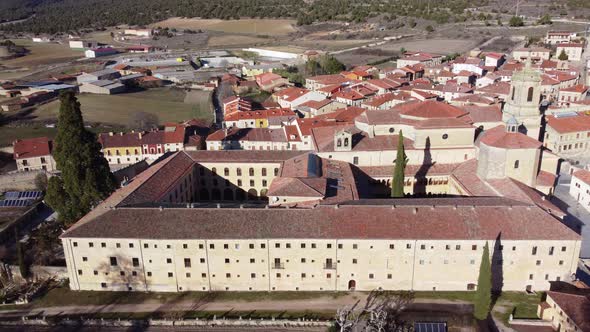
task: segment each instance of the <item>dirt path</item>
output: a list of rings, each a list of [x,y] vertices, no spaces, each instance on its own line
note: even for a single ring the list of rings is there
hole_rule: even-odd
[[[65,306],[29,309],[0,311],[0,318],[30,315],[60,315],[106,313],[166,312],[175,311],[255,311],[293,311],[297,312],[310,311],[334,311],[339,308],[347,305],[351,305],[358,301],[364,303],[367,294],[352,294],[336,298],[324,297],[313,299],[276,301],[254,301],[250,302],[236,301],[226,301],[208,302],[204,300],[193,302],[180,302],[163,304],[159,303],[123,304],[78,306]],[[469,303],[461,301],[452,301],[436,299],[416,299],[414,302],[416,306],[422,308],[429,305],[438,306],[464,308]]]

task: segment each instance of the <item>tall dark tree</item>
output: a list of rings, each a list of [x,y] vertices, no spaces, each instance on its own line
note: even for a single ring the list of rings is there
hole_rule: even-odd
[[[392,184],[391,197],[395,198],[399,198],[404,197],[404,173],[407,162],[407,157],[405,151],[403,140],[403,132],[400,130],[398,137],[398,141],[397,154],[395,162]]]
[[[479,273],[476,296],[475,300],[474,315],[476,319],[483,320],[487,318],[491,310],[492,294],[492,277],[488,242],[486,242],[482,255]]]
[[[101,153],[101,147],[96,138],[95,134],[85,129],[79,103],[73,92],[65,92],[60,97],[61,105],[58,120],[58,131],[55,141],[54,156],[57,168],[61,171],[61,176],[54,176],[49,180],[46,197],[46,201],[59,215],[60,219],[67,227],[90,211],[92,207],[105,198],[116,188],[116,182],[109,168],[108,163]]]

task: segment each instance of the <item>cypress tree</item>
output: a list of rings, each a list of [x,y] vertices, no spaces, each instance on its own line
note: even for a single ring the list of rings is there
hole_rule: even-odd
[[[407,159],[403,142],[403,132],[400,130],[398,137],[398,141],[397,154],[395,162],[391,193],[391,197],[395,198],[399,198],[404,197],[404,171],[407,163]]]
[[[85,129],[79,103],[73,92],[65,92],[60,95],[61,105],[58,118],[58,129],[53,154],[57,168],[61,171],[61,176],[54,176],[49,180],[46,197],[46,201],[52,209],[58,212],[60,220],[68,227],[91,210],[92,206],[107,197],[116,187],[115,179],[110,171],[108,163],[101,153],[101,147],[98,142],[95,134]]]
[[[565,52],[564,48],[563,50],[562,48],[561,52],[558,57],[558,60],[565,61],[567,61],[569,57],[568,56]]]
[[[483,252],[480,266],[474,310],[474,315],[476,319],[483,320],[487,318],[491,310],[492,292],[492,277],[488,243],[486,242]]]

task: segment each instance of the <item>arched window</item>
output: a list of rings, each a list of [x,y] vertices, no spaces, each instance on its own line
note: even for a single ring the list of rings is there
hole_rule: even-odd
[[[266,168],[262,168],[262,176],[267,176],[267,172]]]
[[[211,170],[211,171],[214,175],[218,174],[216,173],[216,169],[214,166]]]
[[[514,100],[515,96],[515,87],[512,88],[511,100]]]
[[[529,102],[533,101],[533,95],[534,89],[533,87],[529,87],[527,95],[527,102]]]
[[[339,139],[337,139],[337,147],[341,147],[342,145],[342,141],[339,137]]]
[[[237,171],[236,169],[237,176],[241,176],[242,174],[241,168],[237,168]]]
[[[519,160],[516,160],[514,163],[514,169],[518,169],[519,167]]]
[[[249,176],[254,176],[254,170],[255,169],[251,168],[249,170]]]
[[[350,139],[346,138],[344,140],[344,146],[347,147],[349,146],[349,140]]]
[[[274,168],[274,176],[278,176],[279,174],[279,168]]]
[[[224,168],[224,176],[229,176],[229,168]]]

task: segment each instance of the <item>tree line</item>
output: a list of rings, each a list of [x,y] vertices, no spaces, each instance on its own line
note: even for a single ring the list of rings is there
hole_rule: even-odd
[[[24,18],[30,18],[25,21],[3,26],[4,30],[14,32],[53,33],[74,31],[90,28],[102,28],[121,24],[146,25],[172,17],[192,17],[226,19],[238,19],[242,17],[259,18],[294,18],[301,25],[334,20],[353,22],[365,22],[370,18],[382,15],[388,20],[393,20],[400,16],[405,16],[426,19],[440,24],[455,21],[462,21],[470,18],[467,8],[487,5],[489,0],[349,0],[320,0],[309,2],[302,0],[222,0],[218,1],[198,0],[66,0],[57,1],[37,0],[22,1],[16,0],[8,0],[0,9],[0,22]]]

